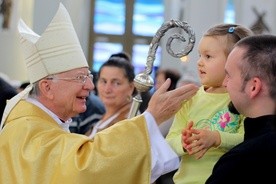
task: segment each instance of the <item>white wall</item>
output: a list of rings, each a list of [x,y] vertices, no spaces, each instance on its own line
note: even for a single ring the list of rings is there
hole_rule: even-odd
[[[13,0],[11,27],[7,30],[2,30],[0,27],[0,53],[1,57],[0,64],[0,73],[3,73],[9,76],[11,80],[15,80],[24,81],[28,80],[26,69],[24,61],[23,53],[19,44],[19,38],[17,32],[17,23],[20,17],[24,20],[29,27],[33,28],[34,31],[40,35],[44,32],[45,29],[52,19],[56,12],[58,8],[59,3],[62,2],[67,9],[72,19],[72,21],[86,56],[88,56],[89,31],[90,1],[86,0],[34,0]]]
[[[266,13],[263,18],[265,24],[269,26],[271,33],[275,34],[276,32],[276,10],[275,12],[276,5],[276,1],[274,0],[234,0],[234,2],[236,6],[236,13],[237,23],[238,23],[251,27],[257,19],[259,17],[253,12],[252,7],[256,7],[259,14]]]
[[[1,58],[0,63],[0,73],[2,73],[6,75],[12,80],[18,80],[23,81],[27,80],[27,77],[23,55],[19,44],[17,30],[17,23],[21,14],[22,19],[23,17],[29,24],[33,24],[32,23],[31,19],[33,15],[29,10],[33,8],[32,7],[33,1],[31,0],[26,1],[18,0],[13,0],[12,8],[12,12],[9,29],[3,30],[1,26],[0,31],[0,54]],[[1,24],[2,26],[2,21]]]
[[[198,43],[203,33],[211,26],[217,23],[223,22],[225,5],[227,0],[207,0],[209,1],[203,0],[167,0],[165,1],[167,9],[165,16],[165,20],[173,19],[171,18],[181,20],[187,22],[191,26],[195,33],[196,37],[196,42],[192,51],[188,56],[188,62],[181,62],[180,59],[172,58],[168,53],[164,52],[161,54],[163,54],[161,67],[168,68],[168,67],[178,69],[181,73],[185,73],[187,71],[192,71],[196,77],[197,75],[197,64],[198,54],[197,49]],[[162,48],[165,48],[165,43],[162,43]]]
[[[34,31],[38,33],[38,34],[42,34],[52,19],[58,9],[59,3],[63,3],[67,10],[70,15],[73,24],[76,32],[80,41],[82,48],[87,58],[88,58],[89,33],[89,29],[90,25],[89,26],[90,18],[89,20],[90,14],[90,1],[88,0],[36,0],[35,2],[34,13]]]

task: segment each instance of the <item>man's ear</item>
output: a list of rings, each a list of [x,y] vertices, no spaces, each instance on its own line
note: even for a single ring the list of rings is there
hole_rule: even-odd
[[[51,88],[51,82],[48,80],[42,80],[39,82],[39,86],[41,95],[42,95],[48,98],[52,99],[53,97],[52,91]]]
[[[251,79],[250,88],[250,98],[253,98],[259,94],[262,89],[262,81],[257,77],[253,77],[255,78]]]

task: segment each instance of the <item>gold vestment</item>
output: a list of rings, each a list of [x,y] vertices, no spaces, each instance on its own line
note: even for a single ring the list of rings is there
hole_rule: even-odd
[[[21,100],[14,108],[9,115],[0,136],[0,156],[1,160],[0,167],[0,183],[11,184],[87,184],[146,184],[150,183],[151,169],[151,155],[150,144],[147,127],[144,117],[141,115],[117,124],[99,133],[91,140],[86,136],[67,132],[62,129],[52,117],[35,105],[25,101]]]

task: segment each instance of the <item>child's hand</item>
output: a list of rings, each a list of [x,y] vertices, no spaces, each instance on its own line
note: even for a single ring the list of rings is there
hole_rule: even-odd
[[[220,145],[220,136],[218,132],[219,131],[213,131],[206,129],[194,129],[190,128],[189,131],[189,137],[186,137],[185,142],[185,148],[188,152],[190,155],[194,155],[196,159],[200,159],[211,147],[216,147]]]
[[[192,150],[189,150],[187,149],[188,145],[192,142],[189,142],[189,138],[192,136],[191,129],[193,127],[193,123],[194,122],[190,121],[187,126],[187,127],[182,130],[182,135],[181,142],[182,140],[182,145],[184,152],[188,152],[188,153]]]

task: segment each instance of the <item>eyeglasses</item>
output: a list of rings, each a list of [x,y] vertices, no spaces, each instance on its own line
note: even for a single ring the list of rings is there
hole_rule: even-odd
[[[55,76],[46,78],[46,79],[51,80],[61,80],[70,81],[74,81],[80,83],[85,84],[88,78],[90,78],[91,81],[93,81],[93,75],[91,74],[87,74],[89,75],[79,75],[75,77],[71,78],[60,78]]]

